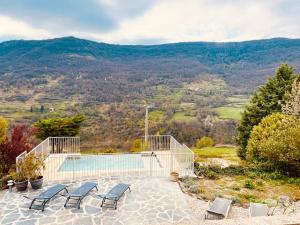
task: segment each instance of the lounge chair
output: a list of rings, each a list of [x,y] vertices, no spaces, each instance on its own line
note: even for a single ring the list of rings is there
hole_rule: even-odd
[[[109,206],[115,209],[117,209],[117,204],[118,200],[122,197],[126,190],[132,191],[130,189],[130,185],[122,183],[120,183],[112,188],[107,194],[98,196],[102,198],[101,208],[105,203],[109,208]],[[111,204],[106,203],[107,200],[113,201],[113,203]]]
[[[269,206],[268,208],[267,204],[257,203],[250,203],[249,212],[249,216],[252,217],[263,216],[267,216],[272,215],[269,212]]]
[[[232,202],[233,201],[229,199],[221,198],[217,197],[212,203],[207,211],[207,214],[205,215],[205,219],[208,219],[209,214],[211,214],[223,217],[223,218],[227,218]]]
[[[284,210],[283,211],[282,215],[286,213],[288,208],[291,208],[292,213],[294,210],[295,212],[295,206],[294,202],[288,197],[286,196],[280,196],[277,200],[277,201],[276,205],[272,207],[274,209],[269,208],[267,204],[257,203],[250,203],[249,211],[249,215],[250,217],[263,216],[272,216],[277,208],[279,207]]]
[[[77,202],[73,204],[71,204],[75,206],[79,209],[80,209],[80,205],[81,201],[85,198],[92,189],[96,188],[96,190],[98,190],[97,185],[96,183],[88,182],[86,183],[85,183],[76,189],[72,192],[68,194],[66,201],[64,205],[65,208],[69,202],[70,199],[75,200],[77,200]]]
[[[68,193],[68,190],[67,190],[65,185],[59,184],[56,185],[51,187],[37,196],[33,198],[31,203],[29,209],[35,208],[36,209],[40,209],[43,211],[46,204],[48,202],[55,196],[59,193],[64,190]],[[36,206],[34,206],[35,201],[36,202],[41,202],[41,204]]]

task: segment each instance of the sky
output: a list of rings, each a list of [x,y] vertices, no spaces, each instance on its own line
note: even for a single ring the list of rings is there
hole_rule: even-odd
[[[46,39],[67,36],[73,36],[103,42],[119,44],[157,44],[175,42],[202,41],[215,41],[219,42],[240,41],[278,37],[300,38],[300,0],[0,0],[0,41],[20,39]]]

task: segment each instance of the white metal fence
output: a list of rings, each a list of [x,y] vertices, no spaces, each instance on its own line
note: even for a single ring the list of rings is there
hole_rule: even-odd
[[[45,158],[49,157],[50,154],[59,153],[79,153],[80,151],[80,138],[78,137],[49,137],[43,141],[35,147],[29,152],[28,153],[25,151],[18,156],[16,158],[16,164],[20,163],[23,159],[24,160],[27,155],[32,154],[40,155],[44,157]]]
[[[45,158],[45,167],[43,174],[45,180],[77,180],[89,178],[94,178],[106,176],[168,176],[173,171],[179,172],[180,176],[193,174],[194,168],[194,154],[188,147],[177,142],[176,139],[168,135],[150,136],[146,138],[142,138],[141,152],[137,153],[111,154],[80,154],[80,142],[79,138],[65,137],[53,138],[49,138],[41,143],[28,153],[23,153],[16,158],[17,162],[23,159],[28,154],[43,154]]]

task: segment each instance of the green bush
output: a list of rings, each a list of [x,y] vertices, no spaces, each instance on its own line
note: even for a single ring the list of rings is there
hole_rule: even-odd
[[[240,190],[240,186],[236,183],[234,183],[231,187],[231,189],[238,191]]]
[[[249,179],[247,179],[246,181],[245,179],[244,187],[248,189],[255,189],[255,185],[253,181]]]
[[[245,173],[246,168],[242,166],[236,165],[231,165],[227,167],[222,169],[223,173],[229,175],[244,175]]]
[[[194,194],[198,194],[199,192],[199,186],[197,185],[193,185],[189,187],[190,192]]]
[[[221,177],[217,174],[217,173],[211,170],[207,170],[207,172],[203,175],[209,179],[215,179],[213,180],[218,179]]]
[[[196,146],[197,148],[212,147],[214,144],[214,140],[212,138],[205,136],[203,137],[197,141]]]
[[[204,176],[210,179],[219,179],[219,175],[217,175],[222,173],[222,168],[218,165],[210,165],[208,166],[198,166],[197,169],[196,174]]]
[[[196,185],[196,180],[195,182],[194,178],[188,176],[184,176],[182,180],[185,186],[185,187],[190,188],[192,186]]]
[[[275,113],[263,119],[259,125],[254,127],[249,139],[247,147],[247,159],[251,161],[261,161],[264,163],[268,162],[275,167],[286,170],[291,172],[296,171],[295,167],[300,160],[300,120],[296,116],[290,115],[286,115],[279,113]]]

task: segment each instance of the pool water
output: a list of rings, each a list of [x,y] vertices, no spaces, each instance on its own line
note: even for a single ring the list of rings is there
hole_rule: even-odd
[[[78,171],[99,170],[110,170],[133,169],[139,169],[145,167],[142,160],[141,155],[129,154],[124,155],[118,154],[120,155],[84,155],[67,157],[61,165],[57,171],[63,172],[72,171]]]

